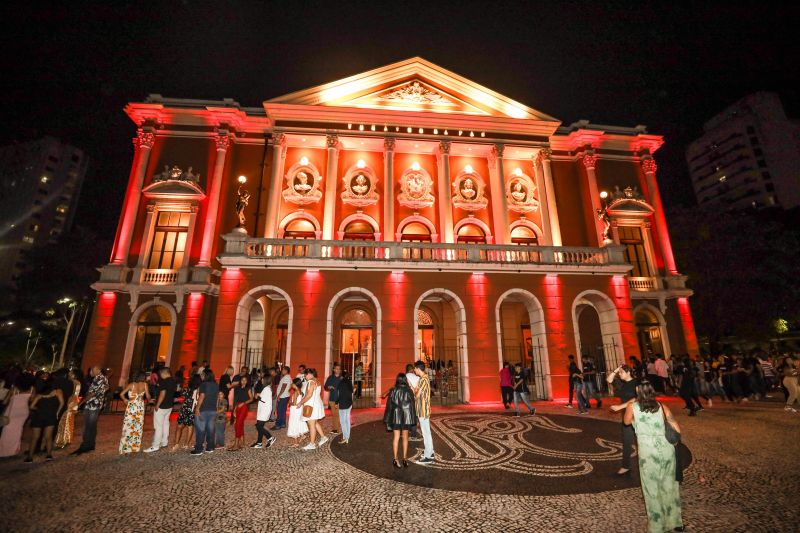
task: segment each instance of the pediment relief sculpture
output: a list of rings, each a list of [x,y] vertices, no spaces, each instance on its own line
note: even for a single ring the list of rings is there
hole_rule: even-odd
[[[637,187],[631,187],[629,186],[622,190],[620,190],[619,186],[615,186],[615,190],[610,194],[611,198],[606,209],[612,216],[631,215],[635,215],[646,216],[654,213],[654,209],[645,199]]]
[[[285,176],[286,188],[281,192],[286,201],[297,205],[305,205],[319,202],[322,197],[322,193],[320,189],[322,178],[315,166],[310,163],[297,163],[288,170]]]
[[[513,211],[520,213],[525,213],[535,211],[539,208],[539,202],[535,197],[536,187],[532,180],[527,176],[523,174],[516,174],[506,183],[506,193],[508,208]]]
[[[188,170],[184,172],[181,168],[174,164],[171,169],[168,165],[164,165],[164,169],[161,173],[155,174],[152,178],[152,183],[167,181],[185,181],[197,184],[200,182],[200,174],[196,174],[192,173],[193,167],[188,167]]]
[[[434,204],[435,199],[431,192],[433,184],[432,180],[428,173],[421,168],[418,170],[410,169],[403,174],[401,178],[401,192],[398,196],[398,200],[401,205],[417,210],[429,207]]]
[[[452,202],[455,207],[469,211],[476,211],[487,208],[488,201],[484,194],[485,185],[480,177],[477,173],[462,172],[456,178],[452,185],[453,191]]]
[[[361,167],[355,166],[347,172],[343,178],[343,185],[344,189],[341,195],[342,202],[346,204],[361,207],[372,205],[376,204],[379,200],[379,196],[376,191],[377,179],[372,170],[367,167]]]
[[[432,89],[428,89],[418,81],[413,81],[398,88],[393,89],[379,97],[378,101],[390,103],[400,102],[408,104],[425,104],[437,106],[453,106],[454,104],[448,98]]]

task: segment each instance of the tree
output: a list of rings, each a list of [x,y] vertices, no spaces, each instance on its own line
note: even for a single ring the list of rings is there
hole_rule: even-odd
[[[795,224],[787,223],[784,217],[769,213],[720,212],[698,207],[670,212],[670,231],[676,260],[680,270],[689,276],[687,285],[694,290],[693,312],[698,332],[707,335],[714,351],[723,337],[735,336],[745,340],[764,341],[774,334],[774,325],[777,318],[796,322],[800,317],[800,279],[796,274],[800,258],[800,235]]]

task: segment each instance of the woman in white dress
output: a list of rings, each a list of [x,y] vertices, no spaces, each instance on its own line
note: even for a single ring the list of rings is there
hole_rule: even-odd
[[[307,423],[310,431],[310,443],[303,447],[303,450],[313,450],[320,446],[324,445],[329,440],[322,430],[321,421],[325,416],[324,406],[321,395],[321,387],[317,379],[317,373],[315,369],[310,368],[306,370],[305,376],[307,384],[305,394],[301,402],[303,406],[302,420]],[[318,432],[320,436],[320,440],[316,444],[316,436]]]
[[[302,400],[304,395],[301,390],[303,386],[303,381],[299,378],[295,378],[292,383],[291,390],[289,417],[287,431],[287,437],[296,440],[292,447],[297,448],[301,439],[309,432],[307,423],[302,418]]]
[[[29,403],[33,390],[33,378],[27,375],[21,377],[18,381],[16,386],[11,388],[9,403],[3,414],[7,419],[0,437],[0,457],[11,457],[16,455],[20,452],[22,438],[23,426],[29,415]]]

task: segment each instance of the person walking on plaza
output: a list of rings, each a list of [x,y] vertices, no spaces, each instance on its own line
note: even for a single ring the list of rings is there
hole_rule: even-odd
[[[582,371],[583,375],[583,387],[582,391],[586,402],[587,407],[590,407],[590,399],[593,398],[597,401],[597,408],[602,408],[602,400],[598,388],[596,379],[597,373],[594,360],[591,356],[587,356],[583,361],[583,367]]]
[[[342,433],[342,437],[338,444],[349,444],[351,429],[351,421],[350,417],[353,401],[353,387],[350,378],[346,370],[342,373],[342,378],[337,386],[337,403],[339,420]]]
[[[573,408],[573,400],[575,389],[575,384],[574,377],[576,373],[579,373],[579,369],[575,361],[574,355],[570,354],[568,356],[568,371],[569,379],[568,383],[569,387],[569,394],[568,403],[565,407]]]
[[[420,379],[415,393],[416,399],[416,415],[418,419],[423,437],[424,447],[423,457],[417,463],[423,465],[433,464],[434,460],[434,453],[433,442],[430,427],[431,408],[430,403],[431,393],[429,377],[425,370],[425,363],[418,359],[414,366],[414,372]]]
[[[233,381],[237,384],[233,389],[233,405],[234,403],[233,416],[236,416],[234,425],[235,435],[235,440],[234,445],[229,448],[229,451],[237,451],[244,448],[244,434],[245,436],[244,426],[249,410],[249,404],[253,402],[253,392],[249,385],[249,377],[246,373],[239,376]]]
[[[392,463],[395,468],[408,467],[408,445],[409,429],[417,424],[416,402],[414,394],[408,385],[406,374],[398,373],[394,387],[388,393],[383,420],[388,430],[393,432],[393,459]],[[399,445],[402,437],[402,460],[399,454]],[[428,464],[432,461],[428,461],[423,464]]]
[[[201,375],[195,374],[192,378],[202,378],[201,382],[197,389],[197,396],[194,406],[195,443],[191,455],[198,456],[204,453],[213,453],[216,446],[216,421],[220,391],[212,373],[207,370]],[[222,430],[224,435],[225,423],[224,416],[228,406],[224,406],[222,413],[223,417]],[[205,441],[205,450],[202,448]]]
[[[798,361],[794,357],[790,356],[786,358],[783,367],[783,385],[788,393],[785,406],[785,410],[791,412],[798,412],[794,407],[794,403],[800,399],[800,384],[798,380],[800,373],[798,369]]]
[[[22,439],[23,427],[30,413],[29,403],[33,393],[34,379],[30,374],[22,374],[15,379],[7,398],[8,402],[3,415],[7,420],[0,437],[0,457],[11,457],[16,455],[20,452]]]
[[[579,410],[579,414],[586,414],[589,408],[588,401],[584,395],[583,380],[583,374],[581,370],[578,366],[573,355],[569,355],[568,358],[569,362],[568,369],[570,377],[570,395],[568,407],[572,408],[572,391],[574,391]]]
[[[499,374],[500,378],[501,398],[505,409],[509,409],[511,403],[513,402],[514,392],[512,381],[512,374],[509,362],[504,362]],[[572,392],[571,387],[570,388],[570,392]]]
[[[46,460],[53,460],[52,452],[55,429],[58,423],[58,414],[64,403],[62,391],[53,387],[51,382],[44,381],[39,384],[38,389],[33,398],[30,405],[31,414],[30,421],[31,432],[27,456],[25,462],[33,462],[33,455],[41,437],[42,443],[46,450]]]
[[[658,377],[658,382],[660,386],[655,388],[660,392],[667,395],[667,386],[669,383],[669,365],[662,354],[657,354],[654,364],[654,368],[655,372]]]
[[[167,447],[169,442],[170,428],[170,417],[174,405],[174,401],[176,393],[176,384],[169,369],[165,367],[160,369],[159,374],[159,380],[157,384],[157,398],[154,406],[153,419],[153,423],[155,431],[152,443],[150,448],[143,451],[146,453],[151,453]]]
[[[634,377],[635,370],[628,365],[621,365],[605,378],[609,384],[613,387],[614,392],[619,399],[621,403],[616,405],[612,405],[610,409],[615,412],[625,411],[629,403],[635,401],[636,395],[636,390],[639,380]],[[622,453],[622,463],[621,467],[616,474],[618,476],[630,476],[631,466],[631,460],[633,445],[636,437],[632,424],[626,424],[623,420],[622,425],[622,440],[623,444]]]
[[[228,366],[225,371],[220,377],[219,382],[219,390],[224,393],[225,397],[228,402],[229,407],[231,411],[231,415],[230,424],[233,425],[235,419],[233,411],[233,407],[232,398],[230,394],[232,387],[232,378],[234,374],[234,370],[233,366]]]
[[[87,393],[83,400],[84,412],[83,410],[84,424],[84,428],[82,436],[82,443],[72,455],[78,455],[95,450],[96,433],[99,415],[104,405],[106,394],[109,388],[107,378],[102,372],[100,367],[96,365],[90,369],[91,384],[88,388]]]
[[[229,406],[228,404],[227,395],[222,390],[218,390],[217,396],[215,426],[214,438],[215,444],[215,448],[225,449],[226,418]]]
[[[272,374],[267,374],[262,376],[260,389],[255,397],[257,404],[256,422],[255,426],[257,431],[257,440],[250,447],[255,449],[268,448],[272,446],[276,439],[265,427],[273,411],[272,406],[273,402],[272,385]],[[262,443],[266,438],[266,446]]]
[[[414,364],[406,364],[406,378],[410,389],[416,396],[416,391],[419,384],[419,379],[414,370]],[[417,429],[417,424],[409,430],[409,441],[414,442],[422,441],[422,437],[419,436]],[[385,398],[388,394],[388,390],[383,396]]]
[[[512,384],[514,396],[513,400],[515,412],[515,416],[520,417],[519,403],[524,403],[529,410],[529,415],[533,416],[535,413],[535,409],[531,404],[529,398],[529,389],[527,385],[527,381],[524,369],[520,363],[517,363],[514,368],[514,372],[512,376]]]
[[[332,426],[331,434],[335,435],[341,432],[341,428],[338,413],[338,386],[342,379],[341,374],[341,367],[339,363],[334,363],[331,375],[326,379],[324,387],[329,394],[328,405],[331,411]]]
[[[676,368],[675,372],[680,376],[679,395],[685,402],[685,407],[689,412],[689,416],[696,416],[697,411],[703,410],[703,407],[699,400],[695,380],[694,368],[692,364],[691,360],[688,356],[684,358],[680,367]]]
[[[655,388],[647,381],[641,381],[637,389],[637,398],[627,404],[624,416],[624,423],[633,425],[637,438],[637,448],[641,483],[648,519],[648,528],[650,533],[661,533],[674,530],[683,531],[680,491],[676,476],[676,447],[668,441],[665,435],[666,424],[670,425],[676,432],[680,433],[680,427],[667,407],[657,401]]]
[[[303,382],[300,378],[295,378],[292,383],[289,400],[289,414],[287,430],[287,437],[295,441],[292,447],[298,447],[301,439],[309,432],[307,423],[302,420],[302,406],[303,394],[301,390]]]
[[[117,453],[123,455],[140,452],[143,433],[146,401],[150,402],[150,393],[145,373],[140,373],[120,392],[120,397],[126,405],[125,412],[123,418],[122,432]]]
[[[275,430],[286,428],[286,422],[287,408],[291,391],[292,379],[290,375],[290,366],[281,366],[281,377],[278,383],[278,389],[276,392],[277,403],[276,424],[270,429]]]
[[[354,370],[354,380],[356,388],[356,398],[359,399],[362,397],[363,384],[364,378],[364,368],[363,364],[360,360],[356,360],[356,364]]]
[[[66,407],[60,419],[55,441],[55,448],[64,449],[67,445],[71,444],[74,433],[74,421],[80,402],[81,385],[74,370],[68,372],[67,378],[72,384],[72,392],[69,396],[66,402]]]
[[[201,376],[195,375],[189,378],[188,385],[181,390],[181,394],[183,401],[178,412],[176,433],[172,450],[175,451],[182,447],[188,448],[193,439],[195,416],[195,405],[198,393],[198,389],[202,381]],[[186,434],[186,439],[184,444],[182,445],[184,433]]]
[[[329,440],[322,430],[321,421],[325,416],[325,410],[321,395],[322,389],[317,379],[317,371],[311,367],[305,370],[306,390],[302,402],[303,407],[302,418],[308,425],[310,432],[310,442],[302,450],[313,450],[320,446],[324,445]],[[321,438],[317,444],[316,440],[316,436],[318,432]]]

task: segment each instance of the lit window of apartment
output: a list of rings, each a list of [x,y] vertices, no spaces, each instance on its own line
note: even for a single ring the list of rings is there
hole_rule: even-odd
[[[185,251],[187,235],[190,218],[190,213],[174,212],[163,211],[158,213],[157,223],[154,234],[148,266],[151,269],[176,269],[182,266]]]
[[[22,241],[27,244],[34,244],[35,240],[32,236],[26,235],[24,237],[23,235]]]
[[[40,178],[40,182],[44,184],[48,183],[49,179],[48,176],[45,175]]]
[[[32,224],[29,226],[29,230],[34,232],[38,232],[40,227],[39,224]]]
[[[56,212],[59,214],[65,214],[67,211],[69,206],[62,204],[58,206],[57,205]]]

